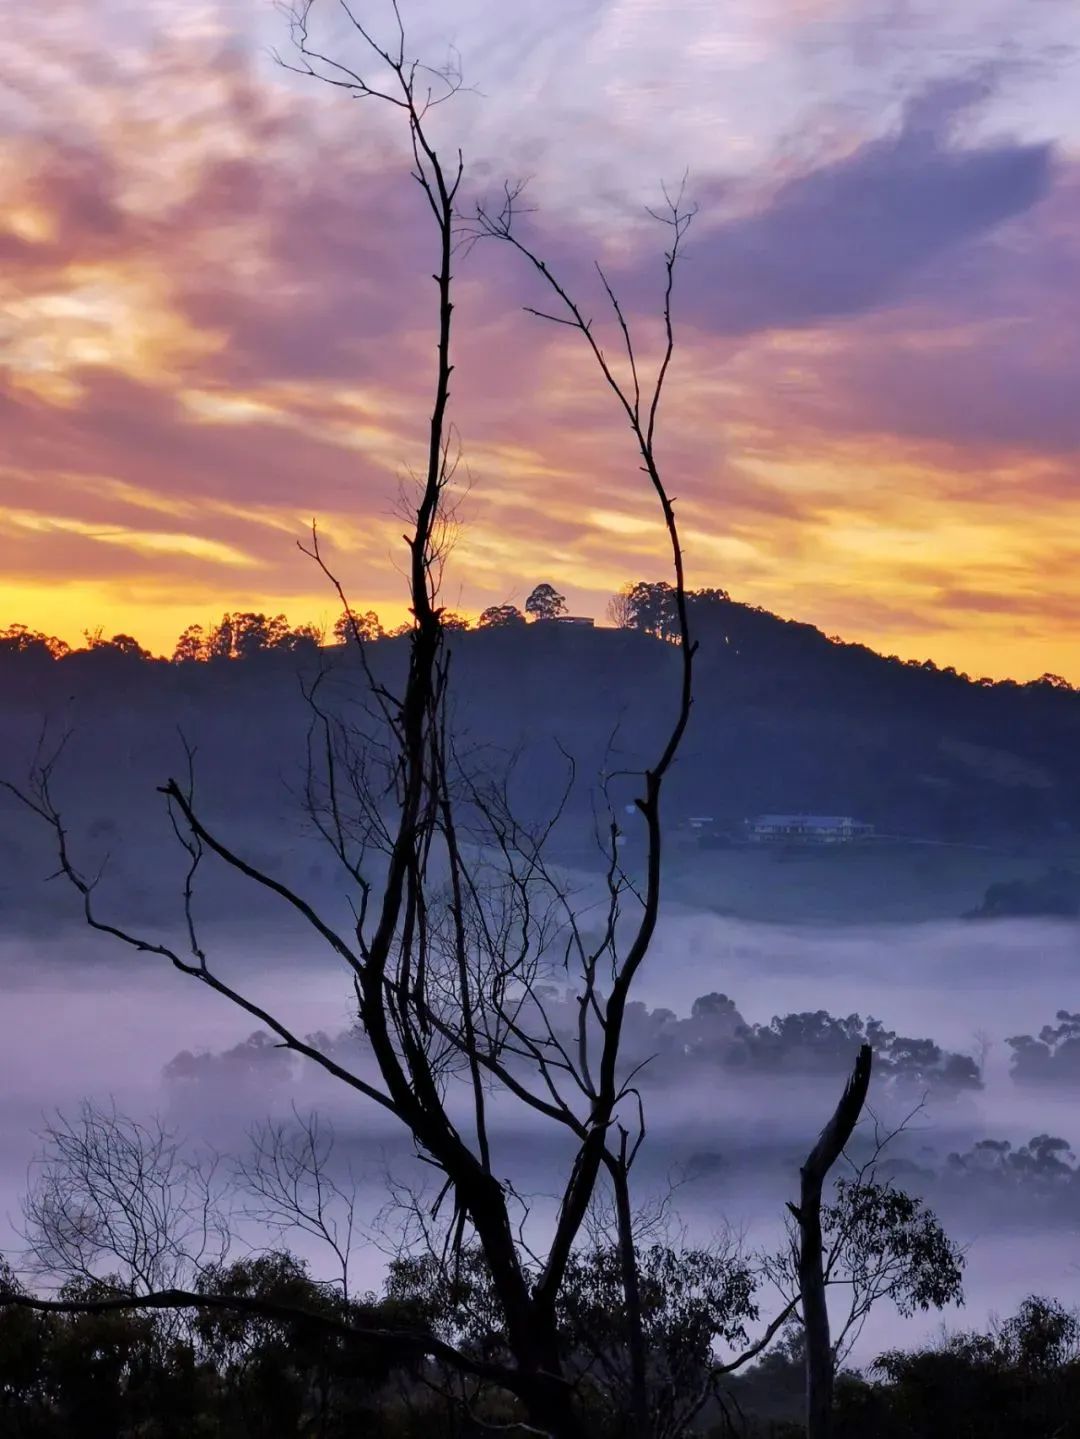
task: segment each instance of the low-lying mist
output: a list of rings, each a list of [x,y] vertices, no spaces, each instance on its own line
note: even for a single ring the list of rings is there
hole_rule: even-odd
[[[660,1009],[683,1021],[701,995],[727,995],[747,1025],[767,1026],[773,1016],[819,1011],[877,1019],[901,1036],[928,1040],[981,1066],[982,1083],[922,1092],[879,1076],[870,1103],[885,1128],[912,1117],[891,1150],[899,1182],[926,1193],[955,1238],[968,1246],[967,1303],[973,1323],[1037,1290],[1071,1301],[1080,1242],[1072,1223],[1080,1187],[1057,1182],[1057,1170],[1016,1185],[969,1183],[949,1154],[967,1154],[988,1137],[1018,1148],[1040,1134],[1080,1140],[1076,1090],[1063,1083],[1021,1084],[1010,1073],[1010,1036],[1038,1031],[1074,1001],[1078,927],[1035,921],[935,923],[842,929],[751,924],[698,913],[667,914],[636,990],[643,1044]],[[51,1111],[71,1112],[86,1097],[136,1115],[161,1114],[193,1140],[238,1153],[253,1122],[315,1108],[333,1124],[338,1152],[361,1178],[372,1221],[385,1202],[385,1175],[412,1175],[411,1145],[390,1119],[340,1085],[253,1036],[253,1020],[153,956],[118,951],[115,945],[74,925],[48,937],[9,937],[0,944],[0,1108],[0,1204],[12,1249],[20,1199],[41,1126]],[[755,1247],[780,1238],[784,1201],[795,1193],[798,1164],[839,1095],[840,1074],[787,1064],[775,1072],[733,1063],[704,1063],[672,1084],[659,1054],[643,1082],[649,1133],[640,1163],[644,1191],[672,1195],[674,1211],[690,1237],[706,1240],[730,1228]],[[320,1033],[354,1049],[349,1062],[364,1063],[351,1023],[349,983],[334,962],[291,933],[231,924],[209,934],[217,967],[298,1033]],[[510,1097],[502,1097],[492,1113],[498,1153],[506,1176],[542,1210],[561,1153],[558,1139]],[[924,1333],[937,1317],[903,1326],[882,1311],[868,1325],[859,1352]],[[384,1256],[374,1247],[361,1260],[376,1282]]]

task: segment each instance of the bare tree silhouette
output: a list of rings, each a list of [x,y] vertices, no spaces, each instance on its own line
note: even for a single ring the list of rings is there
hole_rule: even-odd
[[[53,832],[61,871],[80,894],[87,924],[143,955],[155,955],[259,1021],[278,1041],[402,1123],[439,1180],[452,1255],[474,1243],[482,1254],[505,1323],[508,1356],[496,1364],[419,1333],[415,1348],[465,1373],[495,1381],[518,1398],[531,1425],[554,1436],[578,1436],[584,1429],[558,1336],[557,1306],[596,1187],[607,1172],[619,1197],[623,1279],[632,1325],[640,1329],[636,1250],[626,1216],[630,1168],[645,1131],[639,1097],[619,1058],[627,1000],[653,940],[661,896],[661,797],[690,717],[694,647],[689,632],[681,545],[655,445],[660,404],[674,350],[672,294],[680,246],[693,211],[669,200],[663,348],[653,381],[646,383],[626,315],[605,276],[599,272],[630,365],[631,383],[621,385],[578,302],[517,231],[518,190],[509,186],[498,214],[480,208],[466,224],[458,208],[465,163],[459,150],[447,163],[428,133],[430,112],[462,87],[457,68],[434,69],[408,56],[404,23],[394,0],[394,41],[384,44],[344,0],[339,7],[364,58],[351,65],[313,40],[313,2],[306,0],[289,13],[293,44],[290,68],[397,111],[407,133],[413,172],[436,233],[437,363],[423,469],[410,502],[407,577],[411,615],[407,672],[397,691],[376,680],[364,656],[365,635],[354,621],[348,627],[368,683],[362,709],[380,725],[378,734],[323,707],[318,681],[310,693],[315,744],[309,757],[307,806],[354,885],[355,925],[345,933],[298,891],[247,859],[204,819],[196,793],[193,750],[185,774],[161,786],[175,833],[189,856],[182,890],[186,948],[137,932],[98,913],[95,878],[80,869],[53,791],[57,753],[40,753],[27,786],[9,786]],[[683,663],[669,731],[655,761],[639,778],[637,808],[647,855],[640,886],[622,870],[610,828],[607,919],[600,945],[586,944],[569,894],[543,858],[545,834],[516,825],[503,794],[460,754],[449,719],[450,663],[438,594],[451,524],[458,442],[450,417],[453,265],[462,243],[494,238],[506,243],[548,282],[558,313],[544,316],[578,332],[627,420],[670,541]],[[192,902],[200,867],[209,854],[292,909],[339,959],[351,981],[357,1017],[376,1065],[370,1078],[302,1036],[217,972],[199,934]],[[494,1154],[488,1111],[494,1094],[510,1096],[561,1128],[573,1146],[540,1265],[531,1266],[536,1237]],[[573,1057],[544,1022],[539,985],[558,954],[582,1019]],[[145,1292],[85,1301],[85,1307],[181,1307],[205,1301],[174,1284]],[[637,1343],[635,1419],[645,1433],[644,1355]],[[353,614],[313,531],[309,552]],[[0,1302],[55,1305],[23,1294]]]

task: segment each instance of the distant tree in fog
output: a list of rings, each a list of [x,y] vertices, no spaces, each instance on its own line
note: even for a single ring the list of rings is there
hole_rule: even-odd
[[[626,1051],[644,1064],[639,1083],[685,1084],[687,1066],[699,1071],[729,1069],[746,1073],[844,1075],[862,1043],[869,1044],[874,1053],[877,1079],[915,1094],[927,1089],[940,1096],[981,1088],[982,1078],[978,1062],[969,1056],[946,1051],[930,1038],[910,1038],[887,1029],[881,1021],[856,1015],[836,1017],[823,1010],[775,1016],[767,1023],[747,1022],[731,997],[715,992],[694,999],[689,1017],[680,1017],[667,1008],[650,1011],[643,1005],[627,1006]],[[552,1023],[568,1038],[573,1032],[574,1014],[549,1006]],[[698,1072],[693,1081],[712,1082]]]
[[[1074,1153],[1066,1139],[1041,1133],[1022,1145],[1015,1147],[1007,1140],[982,1139],[964,1153],[954,1152],[947,1157],[946,1178],[971,1180],[984,1189],[1007,1186],[1031,1195],[1039,1190],[1058,1193],[1065,1187],[1074,1193],[1080,1174]]]
[[[768,1025],[755,1024],[739,1028],[728,1049],[726,1062],[751,1068],[834,1073],[846,1067],[859,1044],[866,1043],[873,1049],[878,1074],[913,1090],[928,1088],[954,1091],[981,1088],[982,1081],[978,1066],[972,1057],[943,1051],[932,1039],[902,1037],[872,1017],[864,1021],[857,1013],[840,1019],[823,1011],[774,1016]]]
[[[1080,916],[1080,874],[1058,865],[1033,878],[996,882],[988,886],[981,905],[964,917],[976,920],[1025,917],[1073,918]]]
[[[536,620],[551,620],[566,612],[567,607],[565,597],[561,594],[549,583],[541,583],[536,586],[525,601],[525,612]]]
[[[219,1053],[181,1051],[165,1065],[161,1076],[177,1095],[200,1093],[206,1102],[212,1094],[227,1096],[230,1103],[260,1095],[264,1101],[274,1091],[287,1085],[295,1076],[293,1056],[279,1045],[271,1034],[265,1031],[256,1031],[241,1042]]]
[[[1080,1014],[1059,1010],[1056,1014],[1057,1025],[1043,1025],[1037,1038],[1027,1034],[1008,1037],[1006,1043],[1011,1048],[1010,1075],[1014,1081],[1021,1084],[1063,1084],[1073,1086],[1080,1084]]]
[[[652,1010],[639,1001],[628,1001],[623,1015],[623,1049],[628,1062],[638,1068],[638,1083],[646,1093],[658,1085],[671,1089],[716,1085],[722,1074],[839,1077],[847,1073],[861,1043],[871,1045],[877,1081],[907,1101],[926,1093],[939,1100],[981,1088],[982,1078],[976,1059],[941,1049],[932,1039],[903,1038],[876,1020],[853,1015],[838,1019],[824,1011],[776,1016],[768,1024],[748,1023],[732,998],[716,992],[695,998],[687,1017],[663,1007]],[[167,1063],[162,1075],[178,1096],[184,1092],[250,1093],[291,1084],[295,1073],[292,1060],[267,1031],[256,1031],[241,1043],[218,1053],[183,1051]],[[578,1018],[575,1001],[552,987],[537,990],[535,998],[555,1039],[564,1047],[574,1043]],[[347,1064],[369,1049],[362,1030],[354,1025],[338,1033],[304,1037],[321,1051]]]

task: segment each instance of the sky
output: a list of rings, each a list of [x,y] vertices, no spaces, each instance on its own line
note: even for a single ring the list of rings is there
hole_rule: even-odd
[[[401,0],[412,50],[437,66],[456,56],[468,88],[432,117],[436,145],[466,158],[465,207],[498,193],[504,179],[528,179],[527,232],[617,345],[592,263],[599,258],[622,296],[643,353],[656,353],[665,236],[645,210],[684,174],[698,208],[676,284],[677,351],[657,446],[682,524],[691,580],[882,650],[992,676],[1080,675],[1080,506],[1074,473],[1080,442],[1080,118],[1073,0],[746,0],[545,0]],[[400,500],[422,458],[435,351],[434,234],[392,111],[290,74],[287,20],[264,0],[52,0],[26,12],[0,60],[0,623],[22,622],[76,642],[85,628],[127,632],[166,654],[181,629],[233,609],[284,610],[294,622],[331,620],[338,606],[297,544],[315,517],[352,602],[394,623],[404,615]],[[458,257],[453,417],[462,445],[460,527],[443,594],[471,614],[553,581],[576,612],[602,616],[607,597],[627,580],[665,577],[664,538],[625,425],[575,335],[523,313],[540,295],[508,253],[482,244]],[[317,33],[331,54],[361,58],[338,0],[317,0]],[[387,0],[357,0],[375,31],[392,35]]]

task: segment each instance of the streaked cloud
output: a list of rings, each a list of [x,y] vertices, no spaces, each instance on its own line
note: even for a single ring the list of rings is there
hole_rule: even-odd
[[[183,556],[218,565],[246,568],[257,567],[260,561],[236,548],[217,540],[178,532],[136,530],[119,527],[100,528],[91,523],[68,516],[0,510],[0,529],[46,536],[56,533],[81,537],[94,543],[125,548],[150,557],[167,556]]]
[[[480,0],[406,7],[431,55],[454,42],[481,89],[438,120],[441,142],[462,140],[474,161],[470,194],[529,172],[533,234],[606,324],[592,260],[601,254],[632,312],[646,360],[656,352],[662,237],[641,206],[688,161],[701,207],[677,295],[680,344],[666,405],[662,449],[684,521],[691,578],[871,643],[995,673],[1073,672],[1080,620],[1077,385],[1080,380],[1080,120],[1064,102],[1074,26],[1067,0],[1041,0],[1022,39],[1001,0],[895,6],[871,0],[758,0],[723,12],[708,0],[561,0],[525,11]],[[252,0],[194,6],[109,0],[100,14],[57,0],[1,61],[0,383],[3,615],[68,634],[104,622],[167,648],[188,597],[193,619],[244,604],[314,618],[334,607],[295,543],[316,516],[358,602],[401,614],[399,489],[422,463],[433,350],[432,236],[388,116],[296,82],[265,59],[280,22]],[[535,292],[503,253],[481,247],[460,258],[454,414],[462,439],[463,524],[448,577],[450,603],[474,611],[550,578],[592,613],[622,580],[662,573],[666,546],[622,420],[573,337],[520,314]]]

